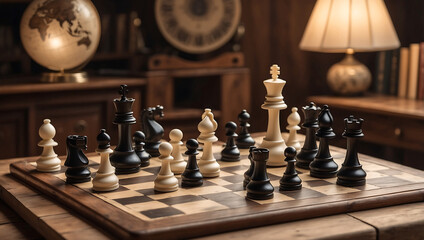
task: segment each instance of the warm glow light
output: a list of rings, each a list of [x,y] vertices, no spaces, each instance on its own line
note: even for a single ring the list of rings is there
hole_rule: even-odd
[[[60,48],[61,46],[62,48],[62,43],[61,39],[57,38],[52,38],[52,40],[51,38],[49,42],[51,47],[51,48],[56,49]]]
[[[324,52],[344,52],[350,48],[356,51],[378,51],[398,48],[400,43],[386,7],[383,0],[318,0],[313,10],[300,43],[300,49],[305,50]]]

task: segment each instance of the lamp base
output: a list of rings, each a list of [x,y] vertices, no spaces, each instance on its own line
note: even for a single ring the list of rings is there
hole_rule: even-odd
[[[340,62],[333,65],[329,70],[327,74],[327,82],[329,86],[336,94],[343,95],[360,95],[364,93],[369,87],[371,83],[371,74],[367,67],[363,64],[356,60],[351,53],[347,53],[344,59]]]
[[[76,83],[82,83],[87,82],[88,78],[87,73],[85,72],[75,72],[71,73],[63,72],[50,72],[48,73],[43,73],[41,80],[42,82],[55,83],[59,82]]]

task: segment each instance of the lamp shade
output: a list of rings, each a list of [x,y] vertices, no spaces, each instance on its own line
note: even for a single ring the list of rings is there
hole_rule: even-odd
[[[318,0],[315,5],[300,44],[300,48],[304,50],[322,52],[346,52],[346,49],[352,49],[355,51],[378,51],[398,48],[400,43],[389,14],[383,0]]]

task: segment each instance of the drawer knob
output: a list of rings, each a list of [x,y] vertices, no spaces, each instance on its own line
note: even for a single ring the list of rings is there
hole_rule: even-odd
[[[85,132],[87,128],[87,124],[88,125],[86,121],[84,120],[79,120],[74,126],[74,131],[78,134]]]
[[[401,137],[402,133],[402,129],[400,128],[395,128],[394,133],[396,137]]]

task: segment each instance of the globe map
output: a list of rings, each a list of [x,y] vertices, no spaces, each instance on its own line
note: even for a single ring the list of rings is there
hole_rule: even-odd
[[[20,29],[22,43],[25,49],[32,59],[41,65],[51,70],[60,71],[73,70],[81,67],[87,63],[90,58],[94,55],[100,40],[100,19],[96,9],[90,0],[35,0],[26,9],[22,17]]]

